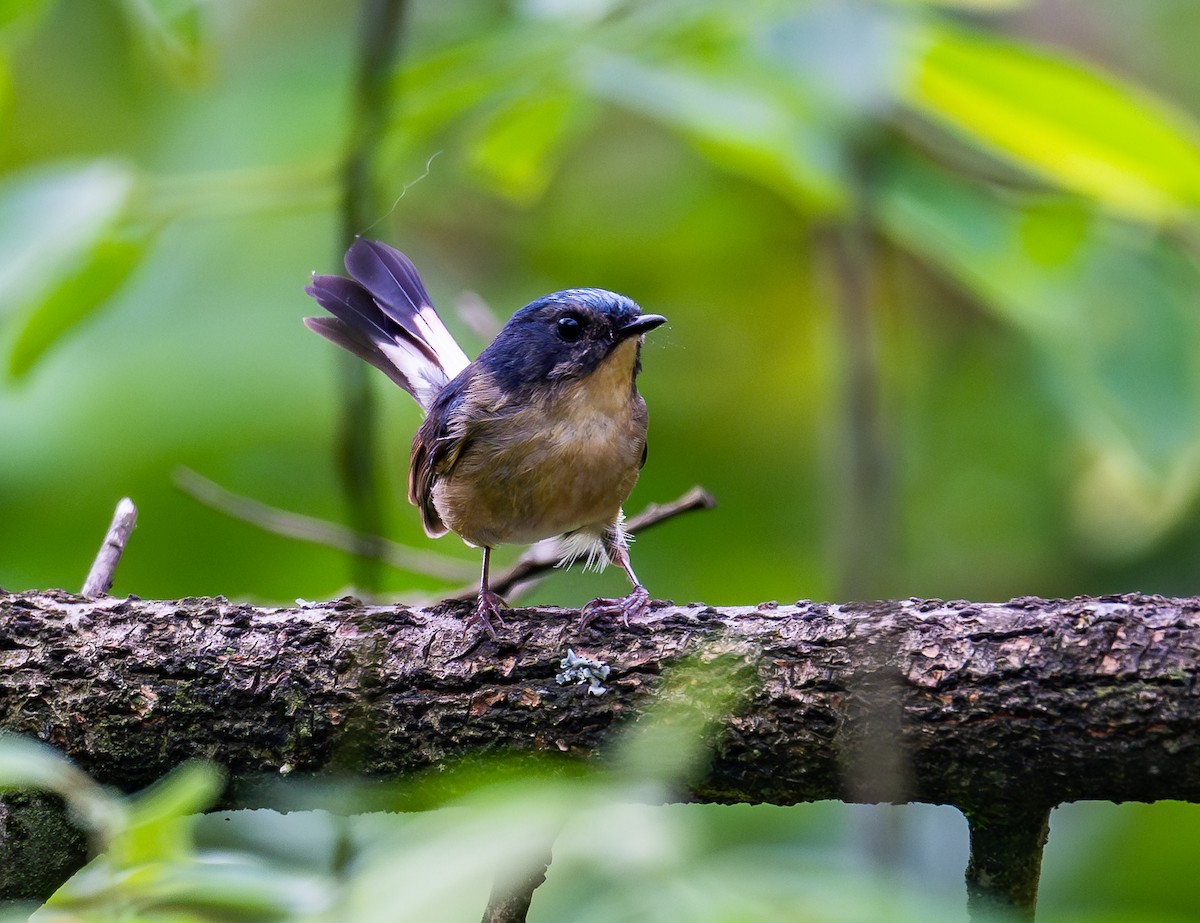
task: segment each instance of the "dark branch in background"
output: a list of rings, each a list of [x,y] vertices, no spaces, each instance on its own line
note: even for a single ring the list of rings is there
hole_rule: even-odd
[[[338,259],[354,238],[376,221],[377,200],[374,183],[377,155],[390,113],[390,89],[401,39],[407,0],[363,0],[358,39],[358,65],[354,94],[352,122],[347,155],[343,167],[342,243]],[[341,372],[342,416],[337,451],[338,466],[355,534],[368,536],[386,532],[380,486],[381,476],[375,453],[378,417],[367,366],[356,358],[339,352],[337,361]],[[353,583],[371,593],[379,587],[379,563],[366,545],[355,549]]]
[[[115,572],[137,521],[137,510],[130,498],[124,498],[118,502],[108,531],[81,590],[81,595],[85,597],[97,597],[105,595],[113,584]]]
[[[896,456],[883,418],[878,326],[880,318],[876,244],[871,225],[867,156],[860,150],[852,153],[853,184],[851,210],[839,223],[825,230],[823,252],[830,260],[836,297],[841,366],[839,488],[836,515],[839,526],[838,597],[851,599],[876,598],[885,593],[896,564],[896,511],[892,459]]]
[[[810,604],[723,608],[655,604],[647,618],[626,627],[605,624],[580,631],[577,610],[514,609],[494,642],[482,633],[463,638],[469,604],[422,609],[360,606],[349,600],[309,608],[267,609],[202,598],[158,602],[109,598],[91,601],[52,591],[0,597],[0,728],[48,739],[101,782],[132,790],[148,785],[191,756],[214,759],[240,780],[337,771],[386,776],[444,766],[460,758],[516,750],[591,759],[649,702],[665,671],[696,653],[731,664],[751,692],[716,737],[710,766],[685,797],[705,802],[910,801],[956,805],[970,822],[972,843],[968,882],[972,908],[1000,904],[1031,914],[1048,808],[1074,800],[1200,801],[1200,598],[1170,599],[1134,595],[1054,601],[1026,598],[1002,604],[909,600],[850,605]],[[566,648],[610,668],[602,696],[559,680]],[[890,753],[900,783],[864,764]]]
[[[369,556],[393,568],[453,581],[466,580],[476,569],[476,564],[398,544],[380,536],[362,534],[340,524],[276,508],[255,499],[236,494],[186,467],[179,467],[174,472],[173,481],[178,488],[201,503],[234,518],[254,525],[274,534],[322,545],[342,551]]]
[[[379,536],[363,536],[339,524],[275,508],[256,500],[233,493],[186,467],[179,467],[173,476],[176,486],[203,504],[273,533],[342,550],[370,554],[383,563],[398,569],[454,581],[462,580],[475,571],[475,565],[449,557],[401,545]],[[493,588],[503,595],[518,595],[556,568],[562,557],[557,541],[547,541],[531,547],[511,567],[495,576],[492,582]],[[716,500],[699,486],[692,488],[676,500],[665,504],[652,504],[626,522],[626,529],[634,535],[690,511],[713,508]],[[473,582],[446,594],[450,599],[473,599],[478,585]]]
[[[551,850],[547,848],[543,857],[518,880],[507,881],[499,880],[493,886],[481,923],[525,923],[535,890],[544,883],[552,859]]]

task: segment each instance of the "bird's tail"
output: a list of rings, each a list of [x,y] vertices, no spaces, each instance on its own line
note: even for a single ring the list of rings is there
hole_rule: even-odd
[[[403,253],[380,242],[358,238],[346,252],[345,265],[352,278],[316,274],[305,291],[334,317],[304,318],[307,327],[376,367],[412,395],[426,411],[437,393],[470,362],[439,317],[412,262]]]

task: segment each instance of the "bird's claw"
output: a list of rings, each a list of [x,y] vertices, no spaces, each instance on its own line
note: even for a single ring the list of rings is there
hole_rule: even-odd
[[[493,640],[499,640],[492,621],[493,617],[501,625],[505,624],[502,613],[507,608],[504,599],[497,594],[489,590],[484,590],[480,592],[476,606],[474,610],[464,623],[464,634],[476,623],[481,623]]]
[[[591,600],[581,610],[580,630],[585,629],[597,618],[608,616],[620,616],[624,625],[628,628],[630,618],[637,619],[645,615],[649,610],[650,595],[644,587],[637,585],[630,594],[622,598],[599,598]]]

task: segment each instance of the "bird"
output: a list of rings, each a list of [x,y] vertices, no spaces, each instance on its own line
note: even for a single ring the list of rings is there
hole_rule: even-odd
[[[475,361],[471,361],[440,318],[412,261],[401,251],[379,241],[359,237],[348,247],[344,262],[350,277],[314,274],[305,292],[331,315],[303,319],[309,329],[374,366],[414,398],[426,415],[411,441],[407,499],[419,509],[424,529],[431,538],[454,532],[469,545],[483,549],[478,599],[466,627],[479,622],[496,639],[495,621],[503,625],[504,600],[488,586],[491,552],[499,544],[528,544],[560,536],[564,564],[584,556],[590,566],[618,565],[633,585],[627,597],[593,599],[581,609],[581,629],[602,616],[620,617],[626,625],[648,612],[650,596],[631,566],[622,509],[646,460],[648,411],[636,385],[644,335],[667,321],[663,315],[646,313],[629,297],[599,288],[574,288],[543,295],[516,311]]]

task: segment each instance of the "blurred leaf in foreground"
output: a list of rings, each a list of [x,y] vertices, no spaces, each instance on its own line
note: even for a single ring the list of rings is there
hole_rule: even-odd
[[[626,731],[613,760],[578,771],[538,770],[487,772],[488,758],[476,759],[475,787],[420,813],[363,815],[342,823],[280,817],[272,825],[243,824],[241,837],[224,835],[219,847],[197,845],[195,813],[209,806],[223,785],[220,773],[204,764],[188,763],[142,794],[120,800],[122,822],[110,828],[106,851],[71,879],[32,919],[38,923],[119,919],[133,923],[234,920],[327,923],[419,920],[434,923],[476,923],[495,880],[517,879],[554,856],[547,883],[535,895],[530,921],[688,921],[692,923],[766,923],[784,919],[872,923],[884,917],[894,922],[955,920],[952,908],[884,883],[807,864],[750,834],[730,842],[707,834],[702,815],[687,805],[664,805],[704,761],[728,711],[744,700],[749,679],[735,661],[719,656],[686,665],[664,681],[664,695]],[[0,743],[0,777],[41,787],[72,782],[96,787],[47,748],[11,739]],[[290,830],[329,842],[297,849],[261,840]],[[379,784],[404,802],[406,783]]]
[[[115,836],[125,823],[125,809],[119,796],[99,785],[48,745],[13,734],[0,734],[0,791],[30,789],[54,793],[62,797],[77,821],[103,843]]]

